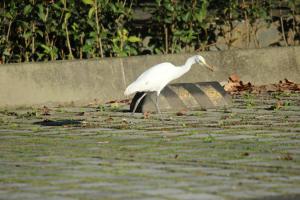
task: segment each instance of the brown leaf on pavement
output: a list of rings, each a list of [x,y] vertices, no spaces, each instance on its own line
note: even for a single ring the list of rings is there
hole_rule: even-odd
[[[85,112],[80,112],[75,115],[79,116],[84,116]]]
[[[112,100],[105,103],[106,104],[112,104],[117,102],[117,100]]]
[[[43,106],[43,108],[41,110],[41,115],[50,115],[51,108],[50,110],[47,106]]]
[[[280,82],[276,84],[271,84],[261,85],[257,86],[252,84],[249,81],[246,85],[242,82],[237,74],[232,74],[228,79],[228,83],[224,85],[224,90],[231,94],[241,94],[246,92],[256,94],[264,93],[269,92],[296,92],[300,92],[300,84],[297,84],[291,81],[286,78],[282,81],[278,81]]]
[[[182,110],[176,113],[177,116],[182,116],[187,115],[187,111],[186,110]]]
[[[232,74],[229,78],[230,81],[233,82],[239,82],[240,80],[239,76],[236,74]]]
[[[111,117],[106,118],[104,121],[107,122],[112,122],[113,120],[113,118]]]
[[[150,112],[147,112],[147,111],[143,113],[143,118],[145,119],[149,119],[150,115]]]

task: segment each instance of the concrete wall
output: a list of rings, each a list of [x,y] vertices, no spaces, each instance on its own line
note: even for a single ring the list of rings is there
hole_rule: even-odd
[[[119,99],[124,98],[123,92],[127,85],[146,69],[155,64],[167,61],[172,62],[177,65],[183,64],[190,55],[186,54],[180,54],[178,55],[168,55],[140,56],[124,58],[112,58],[85,60],[63,61],[40,63],[27,63],[0,65],[0,106],[16,106],[38,104],[46,104],[52,102],[57,103],[72,102],[86,102],[96,99],[105,102],[114,99]],[[214,80],[219,81],[224,81],[233,73],[237,73],[244,82],[250,81],[256,84],[274,83],[286,78],[296,82],[300,82],[300,47],[290,47],[273,48],[244,50],[225,51],[217,52],[202,52],[208,63],[214,65],[218,70],[212,73],[202,66],[194,65],[190,72],[189,72],[175,82],[189,82],[210,81]]]

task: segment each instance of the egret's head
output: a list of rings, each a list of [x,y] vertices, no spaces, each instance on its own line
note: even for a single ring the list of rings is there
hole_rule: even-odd
[[[197,55],[195,59],[198,64],[206,66],[209,70],[214,71],[213,67],[211,65],[207,64],[205,60],[202,56],[198,55]]]

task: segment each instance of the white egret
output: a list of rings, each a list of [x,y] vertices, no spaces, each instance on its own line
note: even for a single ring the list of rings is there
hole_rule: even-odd
[[[204,58],[198,54],[187,59],[184,65],[180,66],[176,66],[171,63],[167,62],[162,63],[155,65],[144,72],[133,82],[127,87],[124,93],[127,96],[137,92],[145,92],[137,101],[134,107],[133,112],[134,113],[141,100],[149,92],[156,92],[156,100],[155,105],[158,112],[160,115],[160,110],[158,104],[158,98],[163,88],[170,82],[180,77],[187,72],[188,72],[193,64],[197,63],[205,66],[213,72],[213,67],[207,64]]]

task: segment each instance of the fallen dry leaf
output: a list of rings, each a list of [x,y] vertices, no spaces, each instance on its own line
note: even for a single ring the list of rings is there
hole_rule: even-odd
[[[283,107],[284,103],[281,101],[277,101],[276,104],[276,109],[279,109]]]
[[[150,115],[150,112],[147,111],[143,113],[143,118],[145,119],[149,119]]]
[[[126,120],[128,119],[123,118],[122,121],[122,123],[126,124],[130,123]]]
[[[182,116],[187,115],[187,110],[182,110],[176,113],[177,116]]]
[[[247,152],[244,152],[243,151],[242,156],[248,156],[251,155]]]
[[[80,112],[75,115],[79,116],[84,116],[85,112]]]
[[[122,99],[124,100],[120,100],[119,103],[126,103],[127,104],[131,102],[130,99]]]
[[[43,106],[43,108],[41,110],[41,115],[50,115],[51,108],[50,110],[47,106]]]
[[[293,160],[293,158],[291,154],[292,153],[287,152],[287,153],[282,155],[278,157],[278,160]]]
[[[229,83],[225,84],[224,89],[225,91],[232,92],[238,90],[236,89],[240,84],[241,83],[231,82],[227,82]]]
[[[267,110],[276,110],[280,109],[284,106],[284,102],[280,101],[277,101],[275,105],[273,105],[266,109]]]
[[[86,121],[82,121],[81,124],[82,127],[86,127],[88,124],[88,122]]]
[[[105,103],[106,104],[110,104],[119,103],[123,103],[127,104],[130,103],[130,99],[124,99],[120,100],[112,100]]]
[[[109,122],[113,121],[113,118],[111,117],[109,117],[104,120],[105,122]]]
[[[236,74],[232,74],[229,78],[230,81],[233,82],[240,82],[240,79],[238,75]]]
[[[300,92],[300,84],[297,84],[285,78],[284,81],[279,81],[279,83],[275,84],[269,84],[265,85],[255,86],[249,82],[245,85],[240,79],[237,74],[233,74],[228,78],[228,82],[224,85],[224,90],[231,94],[241,94],[246,92],[249,93],[257,94],[269,92],[277,92],[275,91],[284,92],[292,92],[290,91],[296,92]]]
[[[290,81],[286,78],[284,79],[286,84],[294,84],[294,83]]]
[[[105,103],[106,104],[110,104],[117,103],[117,100],[112,100]]]

